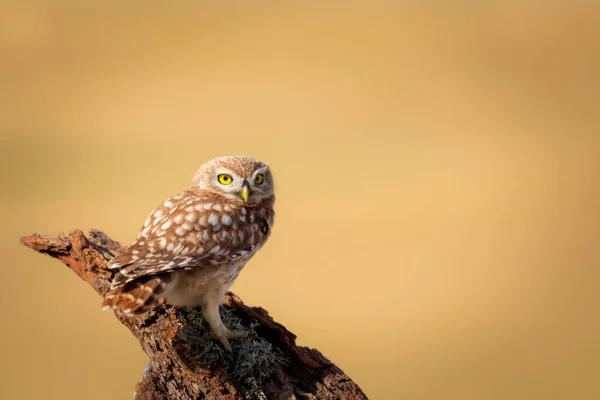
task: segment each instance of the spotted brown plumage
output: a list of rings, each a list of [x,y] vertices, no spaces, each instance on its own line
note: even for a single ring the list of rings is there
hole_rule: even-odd
[[[149,215],[136,240],[121,253],[108,262],[108,268],[116,270],[110,291],[103,303],[104,308],[119,308],[126,312],[143,312],[159,299],[164,298],[166,302],[178,306],[201,306],[204,315],[215,335],[226,348],[230,348],[228,339],[240,336],[240,332],[232,332],[222,325],[217,306],[223,301],[224,295],[248,260],[261,248],[271,234],[274,218],[274,191],[272,175],[267,164],[249,157],[239,156],[229,156],[214,159],[202,165],[194,176],[188,189],[165,200]]]

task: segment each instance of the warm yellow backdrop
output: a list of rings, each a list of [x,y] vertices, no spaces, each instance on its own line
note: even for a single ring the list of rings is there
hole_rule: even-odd
[[[3,3],[0,15],[0,175],[1,182],[0,351],[0,399],[129,399],[147,361],[138,344],[110,313],[100,312],[100,298],[68,269],[17,244],[20,235],[97,228],[126,243],[132,241],[149,211],[164,198],[184,188],[200,163],[220,154],[247,154],[269,161],[277,179],[278,213],[271,241],[249,265],[232,289],[249,304],[263,306],[298,336],[299,343],[317,347],[355,379],[372,399],[600,399],[600,195],[600,15],[590,2],[550,2],[545,6],[517,2],[360,2],[303,5],[299,2],[255,3],[253,7],[215,1],[145,4],[90,6],[91,2]]]

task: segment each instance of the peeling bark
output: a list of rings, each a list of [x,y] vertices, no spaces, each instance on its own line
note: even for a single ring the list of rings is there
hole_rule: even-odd
[[[252,325],[255,333],[253,339],[270,344],[269,348],[287,362],[273,365],[269,375],[250,391],[246,384],[235,378],[229,367],[217,361],[209,363],[197,362],[202,354],[190,354],[190,344],[181,333],[190,328],[176,308],[161,303],[142,315],[123,314],[120,310],[113,311],[118,320],[127,327],[138,340],[149,358],[149,366],[136,387],[136,399],[235,399],[254,398],[281,399],[367,399],[366,395],[344,372],[315,349],[297,346],[295,342],[296,336],[279,323],[275,322],[263,308],[246,306],[236,294],[228,292],[223,307],[246,327]],[[37,252],[46,254],[61,261],[103,296],[107,293],[112,273],[106,266],[107,261],[119,252],[122,247],[102,232],[93,230],[87,238],[79,229],[67,235],[58,237],[36,234],[21,238],[21,243]]]

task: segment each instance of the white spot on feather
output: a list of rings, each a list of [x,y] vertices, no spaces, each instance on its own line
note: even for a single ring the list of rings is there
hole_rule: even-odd
[[[167,270],[174,266],[175,264],[175,262],[174,261],[170,261],[170,262],[164,265],[161,269],[162,270]]]
[[[183,245],[181,243],[176,246],[175,247],[173,251],[176,254],[180,254],[181,248],[182,250]]]
[[[192,213],[188,213],[185,217],[185,220],[189,222],[195,222],[197,219],[197,217],[195,213],[191,212]]]
[[[211,225],[215,226],[219,224],[218,219],[218,215],[215,213],[211,213],[208,219],[208,221]]]
[[[204,214],[200,216],[199,221],[198,221],[201,226],[206,227],[208,226],[208,223],[206,215],[205,216]]]
[[[232,219],[230,215],[224,214],[226,215],[223,215],[221,220],[223,224],[228,226],[232,224]]]
[[[167,230],[172,224],[172,222],[168,220],[164,223],[163,223],[161,227],[163,230]]]

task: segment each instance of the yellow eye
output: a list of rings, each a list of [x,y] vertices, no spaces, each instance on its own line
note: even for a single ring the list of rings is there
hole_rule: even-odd
[[[230,175],[226,174],[222,174],[218,175],[218,182],[224,185],[228,185],[232,183],[232,178]]]
[[[262,184],[264,180],[264,175],[259,173],[259,174],[256,175],[255,180],[254,180],[256,184]]]

